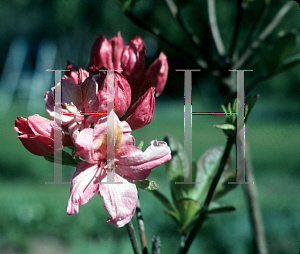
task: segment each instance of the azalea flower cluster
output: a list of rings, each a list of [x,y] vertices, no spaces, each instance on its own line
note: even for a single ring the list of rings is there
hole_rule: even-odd
[[[116,227],[121,227],[130,221],[134,213],[138,197],[134,180],[143,180],[147,178],[152,169],[171,159],[170,149],[165,142],[154,140],[150,142],[150,146],[144,151],[136,147],[134,138],[131,134],[132,130],[140,128],[148,124],[152,121],[155,104],[155,97],[159,96],[163,90],[167,79],[168,69],[168,63],[166,57],[162,52],[144,74],[146,45],[138,35],[125,46],[119,32],[117,36],[108,41],[104,36],[98,36],[92,48],[91,55],[91,65],[88,71],[76,67],[68,61],[66,75],[60,80],[61,92],[61,113],[58,120],[55,110],[55,87],[45,93],[46,110],[54,122],[36,114],[27,118],[18,117],[15,122],[15,130],[19,133],[18,137],[26,149],[35,155],[46,156],[53,154],[66,146],[76,147],[76,156],[80,156],[80,161],[73,176],[67,210],[67,214],[75,214],[79,212],[79,205],[85,204],[97,192],[103,200],[104,207],[111,217],[106,220],[111,221]],[[114,175],[114,182],[123,184],[104,184],[108,178],[107,171],[110,167],[107,158],[107,134],[114,131],[114,170],[109,172]],[[114,70],[114,110],[108,112],[108,75],[106,70]],[[61,128],[55,123],[59,120],[61,124],[62,146],[54,151],[54,129]],[[113,130],[108,129],[108,122],[113,119]]]

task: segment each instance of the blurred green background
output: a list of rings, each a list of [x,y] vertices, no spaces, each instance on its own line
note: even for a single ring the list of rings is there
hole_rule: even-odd
[[[122,11],[122,5],[118,0],[88,1],[56,0],[52,1],[24,0],[2,1],[0,11],[1,22],[0,37],[0,94],[1,98],[0,159],[0,253],[57,253],[133,253],[125,227],[118,229],[104,221],[108,215],[103,208],[101,198],[96,195],[85,205],[80,207],[80,214],[70,216],[65,213],[71,185],[45,185],[53,179],[53,164],[28,152],[17,138],[17,134],[13,129],[16,116],[27,116],[37,113],[47,118],[43,98],[44,90],[50,90],[55,76],[44,69],[65,69],[67,59],[81,67],[88,67],[90,50],[97,34],[103,34],[109,39],[120,31],[126,43],[137,35],[142,36],[147,48],[146,69],[162,51],[166,53],[169,63],[169,77],[163,94],[157,99],[155,113],[150,125],[132,132],[137,142],[145,140],[144,148],[153,139],[163,140],[166,134],[176,137],[183,144],[184,136],[183,99],[184,81],[182,72],[176,72],[176,69],[200,69],[180,52],[140,28],[129,20]],[[261,94],[250,116],[246,128],[246,138],[249,142],[258,196],[264,223],[269,253],[298,253],[300,249],[300,204],[299,200],[300,186],[300,125],[299,76],[300,66],[258,83],[248,95]],[[221,199],[223,203],[236,206],[236,211],[213,216],[205,223],[188,253],[217,253],[244,254],[253,253],[251,227],[242,188],[240,186]],[[180,236],[174,223],[164,211],[164,207],[149,192],[139,190],[148,243],[150,247],[153,234],[161,237],[161,254],[177,253]],[[137,2],[134,10],[138,16],[157,26],[169,40],[193,54],[194,48],[169,13],[164,1],[150,1],[142,0]],[[193,74],[193,111],[212,112],[221,110],[220,105],[226,103],[223,92],[213,76],[200,72]],[[224,116],[193,116],[193,157],[198,159],[205,151],[214,146],[225,145],[226,138],[224,134],[212,125],[224,123]],[[208,26],[206,1],[187,1],[182,13],[203,41],[204,47],[208,52],[215,50]],[[236,5],[235,1],[219,0],[217,4],[218,21],[225,46],[228,50],[234,28]],[[300,9],[296,3],[265,43],[267,47],[279,33],[294,30],[298,33],[300,21]],[[240,35],[236,45],[242,45],[263,1],[249,1],[240,30]],[[149,178],[155,180],[160,186],[160,191],[170,197],[164,165],[153,170]],[[266,17],[267,24],[285,1],[275,1]],[[75,168],[63,166],[63,181],[70,182]],[[246,85],[257,77],[263,70],[253,67],[254,71],[246,74]],[[292,53],[300,53],[300,48],[297,37],[297,45]],[[18,50],[9,55],[14,44]],[[135,215],[132,221],[136,227]]]

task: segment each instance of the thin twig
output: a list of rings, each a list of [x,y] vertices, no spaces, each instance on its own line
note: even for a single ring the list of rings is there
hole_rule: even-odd
[[[265,0],[262,8],[260,11],[260,12],[252,26],[245,40],[244,47],[243,45],[242,51],[243,53],[250,44],[252,40],[257,34],[258,31],[260,30],[261,26],[264,22],[266,17],[269,10],[270,2]]]
[[[160,254],[160,246],[161,248],[160,238],[161,237],[157,236],[154,235],[152,239],[152,244],[153,242],[152,247],[152,254]]]
[[[293,3],[292,1],[288,1],[290,2],[286,2],[278,12],[274,18],[267,26],[259,36],[257,40],[255,40],[245,52],[236,64],[234,64],[233,69],[238,69],[242,67],[243,65],[249,58],[253,53],[255,49],[257,49],[262,41],[263,41],[271,34],[282,19],[292,7]]]
[[[180,243],[180,248],[179,252],[182,251],[183,247],[184,249],[186,238],[186,234],[184,233],[181,234]]]
[[[196,57],[192,55],[188,52],[182,48],[171,42],[164,37],[161,32],[158,28],[152,25],[146,24],[145,22],[134,15],[131,10],[125,10],[125,13],[130,20],[138,26],[147,31],[151,33],[160,39],[160,40],[164,42],[178,51],[184,53],[180,55],[182,55],[188,59],[188,60],[193,59],[196,64],[200,67],[204,69],[208,69],[208,63],[200,57]]]
[[[142,248],[142,253],[144,254],[148,254],[148,250],[147,247],[145,231],[143,217],[142,218],[142,213],[140,205],[140,201],[138,200],[136,207],[136,211],[138,226],[139,231],[140,235],[141,242]]]
[[[141,254],[140,250],[139,249],[136,237],[136,234],[135,234],[132,222],[131,221],[126,224],[126,228],[129,235],[132,246],[135,254]]]
[[[201,46],[200,38],[194,33],[192,29],[183,19],[180,14],[180,11],[173,0],[165,0],[166,3],[173,17],[178,23],[184,32],[185,32],[188,37],[195,45],[196,46],[200,48]]]
[[[224,45],[220,34],[217,22],[216,11],[215,4],[215,0],[207,0],[208,8],[208,13],[210,26],[212,34],[219,56],[224,57],[225,57],[226,53]]]
[[[186,254],[190,247],[198,232],[203,224],[205,218],[207,214],[210,202],[212,198],[217,185],[219,181],[226,164],[229,157],[232,146],[234,142],[234,138],[232,137],[228,137],[227,140],[226,146],[222,156],[220,164],[217,172],[213,179],[212,183],[211,184],[207,195],[203,206],[200,212],[199,218],[198,218],[185,243],[185,244],[184,248],[180,249],[180,254]]]
[[[234,53],[238,37],[240,25],[241,23],[243,11],[242,2],[242,0],[238,0],[237,3],[237,14],[235,28],[233,38],[231,45],[230,52],[229,56],[232,58]]]
[[[248,206],[249,213],[252,229],[252,234],[254,245],[258,254],[268,254],[266,241],[264,232],[264,228],[263,224],[262,217],[257,198],[257,190],[255,184],[248,184],[243,186],[244,193],[246,197]],[[254,182],[253,168],[250,155],[249,148],[250,147],[246,146],[246,173],[245,171],[246,177],[248,182]]]

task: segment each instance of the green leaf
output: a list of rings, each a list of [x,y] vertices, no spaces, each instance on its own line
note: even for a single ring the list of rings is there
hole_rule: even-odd
[[[282,61],[289,57],[294,50],[296,45],[296,35],[293,33],[286,33],[278,38],[275,43],[271,50],[266,54],[264,55],[262,60],[265,62],[265,66],[267,70],[267,75],[270,76],[274,75],[276,72],[277,68]]]
[[[209,208],[208,210],[208,214],[216,213],[220,213],[234,211],[237,209],[233,206],[222,205],[222,204],[215,202],[210,202]]]
[[[171,217],[175,222],[178,226],[179,228],[181,224],[180,221],[180,216],[177,210],[173,205],[162,193],[157,190],[154,190],[150,192],[169,210],[166,210],[166,213],[170,215]]]
[[[197,169],[196,182],[201,182],[201,184],[197,184],[195,187],[194,194],[194,200],[198,201],[199,203],[203,202],[206,196],[211,183],[218,170],[219,165],[223,154],[224,148],[225,147],[220,146],[218,147],[214,147],[205,152],[205,154],[201,156],[197,163]],[[227,168],[230,168],[231,162],[230,158],[226,163],[223,175],[226,172]]]
[[[235,99],[233,103],[233,113],[237,112],[237,99]]]
[[[165,163],[167,175],[169,180],[173,202],[176,203],[177,200],[184,198],[191,198],[193,194],[193,190],[194,184],[174,184],[177,182],[184,182],[184,173],[190,173],[190,169],[194,171],[194,173],[192,172],[194,179],[195,179],[196,164],[194,162],[194,167],[191,167],[193,163],[189,161],[179,141],[174,138],[170,136],[166,136],[164,140],[167,142],[171,150],[171,154],[172,158],[171,160]]]
[[[222,108],[225,114],[227,114],[227,110],[224,105],[221,105]]]
[[[150,192],[164,205],[167,209],[172,211],[176,211],[175,207],[173,205],[162,193],[157,190],[154,190]]]
[[[277,69],[277,73],[280,73],[290,69],[294,67],[300,63],[300,53],[292,56],[291,56],[279,64],[278,68]]]
[[[125,10],[131,10],[134,6],[136,4],[137,0],[120,0],[120,1],[122,5],[122,9]]]
[[[78,162],[75,161],[71,155],[63,150],[62,151],[62,165],[75,166],[77,166]],[[44,157],[47,161],[55,163],[54,162],[54,154],[50,154],[52,155],[44,156]]]
[[[181,219],[180,220],[180,216],[178,212],[179,211],[168,210],[164,211],[169,215],[170,215],[170,216],[175,222],[180,229],[181,227],[182,226],[180,221]]]
[[[232,103],[228,103],[228,112],[231,113],[232,113],[231,104]]]
[[[135,183],[136,187],[144,190],[151,191],[156,189],[159,188],[159,184],[158,186],[154,181],[146,179],[144,180],[134,180],[133,182]]]
[[[245,105],[245,122],[246,124],[249,115],[254,106],[257,101],[259,97],[259,94],[255,95],[256,96],[246,98]]]
[[[236,128],[234,125],[230,124],[223,124],[219,125],[214,125],[214,127],[225,130],[235,130]]]
[[[144,141],[140,141],[139,145],[137,147],[140,149],[142,149],[144,144]]]
[[[225,174],[223,174],[217,186],[213,196],[211,200],[215,200],[223,196],[229,192],[230,191],[237,187],[237,184],[228,184],[228,182],[235,182],[236,180],[236,171],[234,170],[235,171],[231,171],[229,175]]]
[[[181,232],[185,232],[187,228],[188,228],[191,221],[193,221],[194,217],[200,209],[201,208],[199,203],[192,199],[191,199],[185,198],[187,199],[181,199],[176,202],[176,207],[179,213],[180,217],[181,229],[180,227]]]

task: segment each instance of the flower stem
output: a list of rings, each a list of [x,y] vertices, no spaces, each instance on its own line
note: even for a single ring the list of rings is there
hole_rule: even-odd
[[[140,205],[140,201],[139,200],[137,201],[136,212],[138,224],[138,227],[140,235],[141,242],[142,248],[142,253],[144,254],[148,254],[148,250],[147,247],[145,231],[143,217],[142,218],[142,213]]]
[[[140,250],[139,249],[136,237],[136,234],[135,234],[132,222],[131,221],[126,224],[126,228],[129,235],[132,246],[135,254],[141,254]]]
[[[186,234],[184,233],[182,233],[180,239],[180,250],[178,251],[182,251],[183,247],[184,249],[186,238]]]
[[[161,245],[160,242],[160,238],[159,236],[155,236],[154,234],[152,241],[153,242],[152,247],[152,254],[160,254],[160,249]]]
[[[263,224],[262,217],[257,198],[257,190],[255,184],[248,184],[243,186],[244,193],[247,201],[250,219],[252,230],[252,236],[254,244],[256,251],[256,253],[261,254],[268,254],[267,246],[264,232],[264,228]],[[254,182],[253,169],[250,155],[249,148],[250,147],[246,146],[246,170],[245,174],[248,182]]]
[[[229,136],[227,140],[226,146],[222,156],[220,164],[217,172],[215,176],[214,177],[209,189],[203,206],[200,212],[199,218],[198,218],[185,243],[184,247],[180,249],[179,253],[182,254],[186,254],[190,247],[198,232],[202,226],[205,218],[207,214],[209,205],[212,198],[215,190],[222,174],[226,164],[229,157],[232,146],[234,143],[234,138]]]

